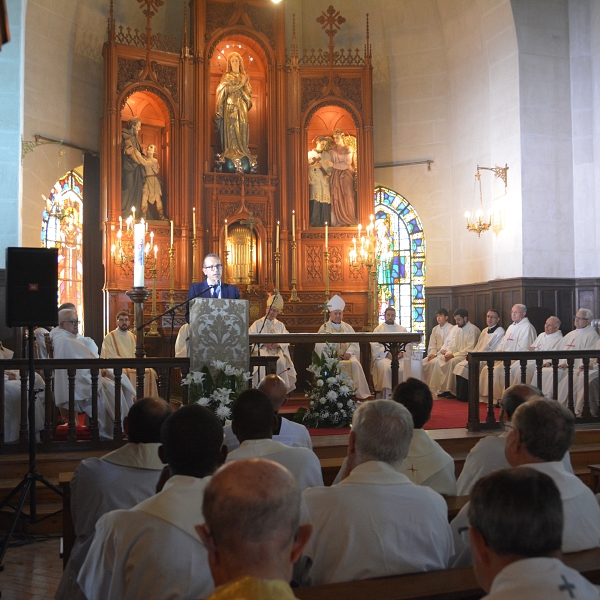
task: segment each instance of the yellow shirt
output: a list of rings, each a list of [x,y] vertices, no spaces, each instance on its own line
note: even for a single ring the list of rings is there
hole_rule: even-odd
[[[288,583],[282,580],[263,580],[247,576],[246,577],[218,587],[206,600],[295,600],[295,596]]]

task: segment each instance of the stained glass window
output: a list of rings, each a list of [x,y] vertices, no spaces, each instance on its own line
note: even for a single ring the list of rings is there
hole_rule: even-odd
[[[378,299],[379,323],[383,322],[385,309],[392,305],[396,310],[398,322],[411,331],[425,334],[425,243],[422,225],[414,209],[406,199],[392,190],[380,186],[375,189],[374,199],[375,209],[375,224],[376,230],[382,229],[389,237],[390,251],[385,259],[380,260],[378,274]]]
[[[55,183],[48,198],[45,198],[46,204],[43,214],[43,219],[41,235],[42,246],[48,248],[58,248],[58,305],[69,301],[76,305],[79,318],[83,320],[83,298],[82,233],[83,211],[83,178],[75,171],[70,171]]]

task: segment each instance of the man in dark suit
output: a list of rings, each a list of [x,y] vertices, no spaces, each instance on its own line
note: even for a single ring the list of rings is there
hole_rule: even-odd
[[[206,255],[203,262],[203,269],[206,279],[201,282],[192,284],[189,290],[188,300],[195,298],[209,298],[240,299],[240,293],[237,287],[233,285],[229,285],[221,281],[223,266],[219,256],[211,253]],[[189,321],[189,308],[185,319]]]

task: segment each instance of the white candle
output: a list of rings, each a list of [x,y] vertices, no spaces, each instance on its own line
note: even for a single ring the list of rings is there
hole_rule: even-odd
[[[154,245],[154,257],[156,261],[158,250],[158,246],[156,245]]]
[[[173,245],[174,233],[173,226],[173,222],[171,219],[170,224],[170,246],[172,249]]]
[[[292,213],[292,240],[295,241],[296,239],[296,231],[295,214],[295,210],[293,210]]]
[[[224,230],[225,244],[227,244],[228,236],[228,223],[227,219],[225,219],[224,224]]]
[[[279,252],[279,246],[280,228],[280,223],[281,222],[277,221],[276,230],[276,252]]]
[[[132,206],[132,211],[133,223],[135,223],[135,214],[136,210],[135,205],[133,208]]]
[[[119,229],[122,230],[122,216],[119,216]]]
[[[328,251],[328,222],[325,222],[325,250]]]
[[[193,207],[193,238],[195,241],[196,237],[196,216],[195,207]]]
[[[134,287],[144,287],[144,253],[145,231],[144,224],[134,224]]]

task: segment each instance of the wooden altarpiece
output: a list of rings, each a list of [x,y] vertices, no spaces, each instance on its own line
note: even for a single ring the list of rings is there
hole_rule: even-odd
[[[356,222],[366,222],[373,209],[372,73],[368,32],[364,52],[336,50],[332,38],[345,20],[332,6],[315,17],[329,38],[329,49],[299,53],[295,33],[286,54],[284,5],[265,0],[190,0],[182,12],[183,34],[181,44],[152,30],[152,18],[163,5],[162,0],[137,0],[147,19],[146,33],[114,23],[112,0],[108,28],[108,41],[104,44],[105,86],[102,131],[102,216],[104,230],[103,261],[105,268],[105,328],[112,328],[117,311],[131,305],[126,293],[133,285],[132,263],[119,259],[112,250],[123,220],[122,189],[123,131],[133,117],[142,119],[138,137],[143,151],[151,144],[157,147],[165,219],[160,221],[155,205],[149,206],[148,219],[158,249],[156,261],[157,313],[186,298],[191,282],[203,280],[202,259],[207,252],[215,252],[229,262],[223,279],[238,286],[250,303],[250,321],[263,314],[267,294],[273,290],[279,261],[280,290],[287,301],[284,320],[290,331],[316,331],[322,319],[322,304],[325,300],[324,227],[310,227],[307,154],[316,135],[332,136],[332,129],[342,128],[356,140],[355,168]],[[215,166],[221,147],[214,125],[216,90],[233,49],[241,55],[252,86],[252,107],[248,114],[250,134],[248,148],[257,159],[253,172],[224,172]],[[329,272],[330,294],[341,293],[347,302],[345,319],[358,329],[367,324],[367,270],[351,266],[348,257],[357,226],[329,227]],[[173,221],[175,266],[171,285],[169,220]],[[292,283],[292,257],[294,246],[297,260],[296,280]],[[247,243],[247,265],[235,265]],[[292,243],[292,210],[296,219],[296,242]],[[152,287],[152,270],[146,268],[146,287]],[[275,238],[278,221],[280,234],[278,255]],[[150,317],[150,302],[145,302],[145,316]],[[184,320],[180,314],[175,325],[177,329]],[[195,208],[196,232],[192,226]]]

